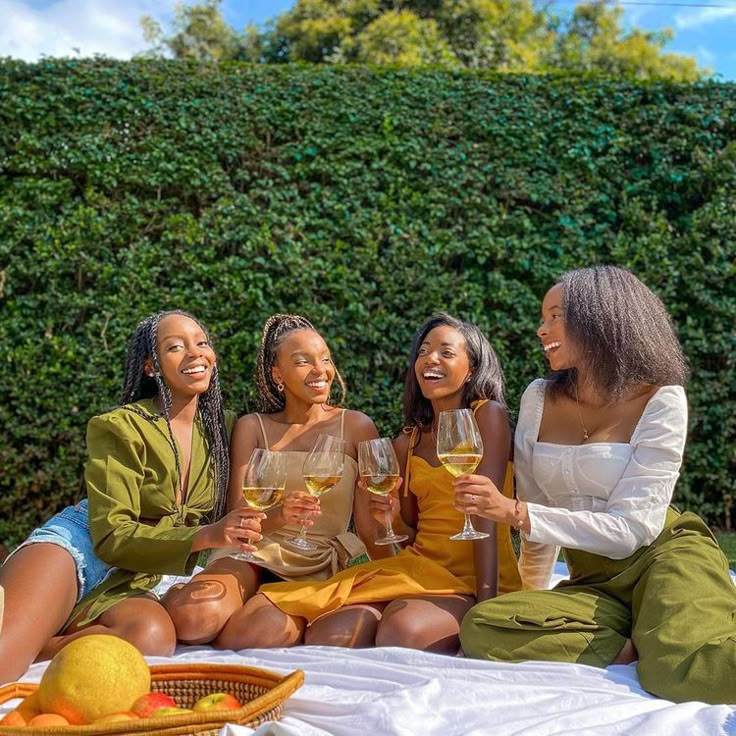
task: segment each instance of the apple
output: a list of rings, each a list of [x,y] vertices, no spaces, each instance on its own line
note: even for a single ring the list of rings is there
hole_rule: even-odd
[[[150,717],[157,711],[163,708],[173,708],[177,707],[175,700],[170,696],[161,692],[150,692],[139,697],[133,704],[130,710],[142,718]]]
[[[200,698],[193,706],[194,712],[205,712],[227,710],[234,710],[242,708],[241,704],[235,697],[228,693],[220,692],[216,692]]]
[[[152,714],[154,718],[179,715],[193,712],[191,709],[183,708],[176,706],[173,707],[167,706],[159,709]]]
[[[130,711],[120,711],[104,715],[96,719],[93,723],[109,723],[120,722],[135,719],[139,719],[140,717],[137,713]]]

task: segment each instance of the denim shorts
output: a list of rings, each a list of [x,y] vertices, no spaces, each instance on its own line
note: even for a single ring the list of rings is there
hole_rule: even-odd
[[[89,526],[88,501],[85,499],[73,506],[68,506],[40,527],[33,531],[30,535],[12,554],[26,546],[38,543],[48,543],[55,544],[67,550],[74,559],[79,583],[77,600],[80,600],[104,580],[112,568],[97,558],[94,552]]]

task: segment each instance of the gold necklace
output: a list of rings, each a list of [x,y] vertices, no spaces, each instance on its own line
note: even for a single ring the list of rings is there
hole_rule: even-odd
[[[577,380],[575,383],[575,395],[577,411],[579,416],[580,421],[583,431],[583,440],[586,441],[589,439],[589,433],[585,424],[579,402],[578,395],[578,391]]]

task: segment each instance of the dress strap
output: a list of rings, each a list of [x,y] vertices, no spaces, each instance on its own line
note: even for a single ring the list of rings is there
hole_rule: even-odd
[[[411,431],[408,445],[405,469],[404,486],[404,496],[407,496],[409,492],[411,459],[413,455],[414,446],[415,446],[416,435],[420,427],[414,426]]]
[[[265,427],[260,414],[256,412],[255,416],[257,417],[261,430],[263,437],[265,449],[270,449],[270,445],[268,439],[265,429]]]
[[[475,415],[480,407],[487,403],[488,403],[489,399],[480,399],[471,403],[471,407],[469,407],[473,410],[473,414]]]
[[[339,437],[342,441],[344,438],[344,427],[345,415],[347,410],[346,409],[342,409],[341,413],[340,424],[340,437]]]

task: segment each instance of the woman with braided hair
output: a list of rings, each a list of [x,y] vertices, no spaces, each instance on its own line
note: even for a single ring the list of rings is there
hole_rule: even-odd
[[[349,564],[390,552],[372,546],[376,531],[364,491],[356,492],[358,443],[378,436],[372,420],[362,413],[333,406],[329,401],[332,384],[337,381],[344,399],[345,387],[325,341],[309,320],[297,315],[275,314],[266,321],[257,358],[256,378],[261,412],[242,416],[235,425],[231,443],[230,508],[237,508],[243,504],[242,483],[249,457],[255,448],[268,448],[286,454],[288,475],[283,504],[270,509],[262,526],[264,535],[252,562],[234,559],[221,550],[212,555],[206,569],[183,586],[171,590],[164,601],[176,627],[178,639],[189,644],[214,641],[215,647],[238,648],[240,626],[245,626],[256,641],[265,642],[269,631],[256,631],[246,619],[243,604],[252,597],[264,580],[310,581],[325,579]],[[302,474],[303,461],[320,433],[345,439],[345,471],[339,483],[319,500],[307,494]],[[309,539],[317,549],[303,550],[290,543],[304,522],[309,528]],[[359,537],[347,531],[352,517]]]
[[[157,313],[139,323],[129,343],[121,406],[91,419],[87,426],[86,500],[61,512],[30,536],[0,569],[0,584],[5,590],[5,620],[0,639],[0,683],[20,676],[39,654],[45,659],[74,638],[93,633],[115,634],[135,644],[144,654],[169,655],[176,645],[175,630],[167,612],[151,593],[163,574],[191,573],[200,550],[236,545],[245,551],[254,549],[247,538],[258,539],[261,514],[243,507],[225,514],[229,470],[227,426],[221,400],[215,355],[206,331],[198,321],[181,311]],[[198,525],[205,516],[212,517],[212,523]]]

